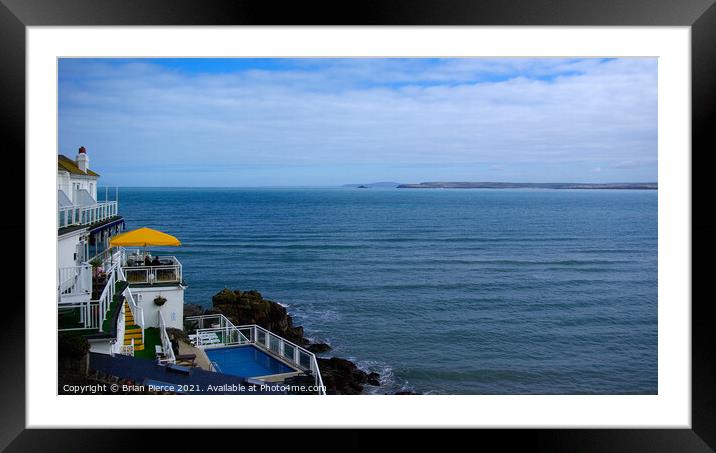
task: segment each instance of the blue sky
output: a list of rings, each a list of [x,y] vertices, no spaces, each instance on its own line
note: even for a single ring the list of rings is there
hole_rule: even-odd
[[[102,175],[102,184],[129,186],[324,186],[380,181],[657,182],[657,60],[653,58],[593,59],[460,58],[456,59],[60,59],[59,64],[59,153],[74,157],[79,146],[87,147],[92,168]]]

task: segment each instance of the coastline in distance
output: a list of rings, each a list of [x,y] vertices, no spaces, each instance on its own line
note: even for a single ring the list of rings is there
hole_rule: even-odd
[[[396,188],[450,188],[465,189],[478,188],[501,189],[526,188],[549,189],[620,189],[643,190],[657,190],[659,185],[655,182],[651,183],[519,183],[497,182],[423,182],[415,184],[400,184]]]

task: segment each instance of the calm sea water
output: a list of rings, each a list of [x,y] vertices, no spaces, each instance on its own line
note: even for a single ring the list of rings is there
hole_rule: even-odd
[[[385,384],[374,392],[392,392],[401,389],[444,394],[624,394],[657,392],[657,191],[487,190],[331,189],[124,189],[120,190],[120,210],[129,229],[146,226],[172,233],[183,241],[183,247],[166,250],[182,260],[187,287],[185,301],[210,307],[212,295],[224,287],[259,290],[266,297],[286,305],[309,337],[331,343],[334,355],[354,359],[363,367],[380,373]]]

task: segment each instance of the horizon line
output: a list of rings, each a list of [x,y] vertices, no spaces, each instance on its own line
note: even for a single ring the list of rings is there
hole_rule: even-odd
[[[125,186],[113,184],[108,184],[98,185],[97,188],[103,187],[138,188],[232,188],[236,189],[249,188],[352,188],[349,186],[377,184],[376,183],[352,183],[324,185],[271,185],[249,186],[206,186],[200,185],[192,186],[170,185],[155,185],[147,186],[129,185]],[[420,184],[434,184],[438,183],[453,184],[457,183],[480,184],[553,184],[596,185],[644,184],[658,184],[658,181],[642,181],[596,182],[523,182],[501,181],[459,181],[436,180],[432,181],[425,181],[414,183],[395,182],[396,185],[402,185],[409,184],[413,185]],[[384,185],[385,182],[378,182]],[[391,187],[382,187],[386,189]]]

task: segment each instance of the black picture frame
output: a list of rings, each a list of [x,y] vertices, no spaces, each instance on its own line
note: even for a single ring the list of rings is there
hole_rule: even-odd
[[[25,150],[25,34],[27,26],[64,25],[518,25],[518,26],[691,26],[691,62],[692,62],[692,429],[551,429],[551,430],[482,430],[477,434],[481,443],[496,440],[503,446],[529,446],[532,451],[714,451],[716,449],[716,329],[713,326],[712,299],[705,294],[699,298],[694,290],[702,287],[711,268],[716,216],[708,204],[696,214],[697,202],[709,199],[709,189],[704,181],[710,168],[705,164],[708,153],[716,150],[711,115],[716,110],[716,6],[714,0],[532,0],[532,1],[452,0],[446,2],[428,0],[359,1],[359,3],[317,1],[277,3],[267,0],[206,1],[200,3],[186,0],[0,0],[0,119],[6,132],[2,138],[6,159],[18,159],[17,166],[24,166],[23,154],[11,150]],[[10,451],[102,451],[132,442],[133,434],[112,430],[87,430],[80,435],[74,430],[25,430],[25,309],[19,296],[3,301],[4,332],[0,342],[5,365],[1,376],[0,446]],[[24,216],[15,215],[0,224],[4,237],[26,237]],[[371,449],[371,442],[358,433],[336,433],[352,448]],[[412,440],[420,440],[427,432],[423,430],[409,434]],[[206,449],[221,443],[201,442]],[[699,274],[703,283],[694,286],[693,282]],[[694,258],[703,257],[701,267]],[[26,205],[14,212],[24,212]],[[243,447],[252,445],[241,440]]]

